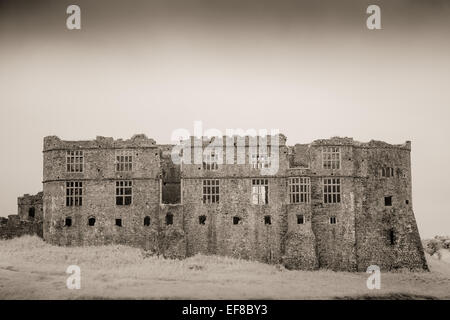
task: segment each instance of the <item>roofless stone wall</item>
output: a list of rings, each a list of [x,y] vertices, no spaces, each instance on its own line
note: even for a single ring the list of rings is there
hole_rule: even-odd
[[[248,136],[240,144],[236,137],[224,138],[220,152],[213,152],[214,162],[219,156],[222,160],[212,165],[204,163],[173,163],[171,155],[174,145],[160,145],[143,135],[136,135],[128,140],[101,137],[88,141],[65,141],[53,136],[44,138],[44,175],[43,188],[44,240],[61,245],[90,245],[118,243],[141,247],[157,254],[181,258],[199,253],[224,255],[273,263],[282,263],[289,268],[306,269],[324,268],[353,271],[362,270],[375,263],[383,269],[408,268],[427,268],[412,207],[411,184],[410,141],[400,145],[393,145],[378,141],[362,143],[349,138],[336,138],[317,140],[309,144],[287,145],[283,134],[276,140],[259,138],[259,143],[269,143],[268,155],[279,157],[278,170],[268,175],[261,173],[269,158],[252,148]],[[192,145],[182,150],[195,158],[195,144],[203,150],[215,139],[191,138]],[[244,163],[226,161],[244,159]],[[273,145],[273,141],[279,141],[278,149]],[[224,147],[231,141],[232,149]]]
[[[18,215],[9,215],[8,218],[0,218],[0,239],[8,239],[28,234],[29,235],[37,235],[43,238],[43,206],[42,199],[43,193],[41,192],[35,195],[26,194],[21,197],[18,197]]]

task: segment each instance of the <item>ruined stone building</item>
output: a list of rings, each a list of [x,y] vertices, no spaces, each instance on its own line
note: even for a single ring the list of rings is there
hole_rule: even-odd
[[[379,265],[382,269],[427,267],[412,207],[411,182],[410,141],[397,146],[378,141],[362,143],[349,138],[335,138],[288,146],[283,135],[278,136],[279,169],[272,175],[262,175],[261,169],[269,165],[274,153],[268,138],[267,154],[250,148],[248,136],[243,144],[237,144],[234,137],[222,139],[233,139],[233,158],[245,157],[245,164],[229,163],[225,161],[229,149],[204,156],[200,164],[190,163],[175,164],[171,155],[173,145],[160,145],[143,135],[136,135],[127,140],[99,137],[90,141],[64,141],[55,136],[44,137],[43,200],[44,227],[43,234],[45,241],[60,245],[97,245],[114,243],[137,246],[168,257],[187,257],[198,253],[223,255],[272,263],[281,263],[290,268],[306,269],[327,268],[336,270],[363,271],[370,265]],[[211,140],[191,138],[204,148]]]
[[[26,194],[18,198],[18,214],[14,215],[8,215],[8,218],[0,217],[0,239],[8,239],[26,234],[33,235],[35,234],[41,237],[43,236],[43,206],[42,202],[43,194],[44,193],[40,192],[35,195]]]

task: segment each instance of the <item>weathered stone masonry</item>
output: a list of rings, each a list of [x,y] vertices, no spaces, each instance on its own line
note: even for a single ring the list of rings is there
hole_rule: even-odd
[[[288,146],[283,135],[279,136],[279,170],[273,175],[261,175],[260,165],[264,166],[266,157],[254,158],[247,137],[244,144],[234,144],[234,157],[245,155],[246,164],[225,164],[226,153],[223,147],[223,162],[209,167],[204,164],[173,164],[171,157],[172,145],[160,145],[143,135],[136,135],[127,140],[99,137],[90,141],[63,141],[54,136],[44,137],[44,175],[43,188],[44,240],[61,245],[89,245],[119,243],[141,247],[164,256],[181,258],[199,253],[224,255],[273,263],[282,263],[290,268],[306,269],[327,268],[336,270],[365,271],[368,265],[376,264],[384,270],[403,267],[427,269],[423,251],[412,208],[411,186],[410,141],[399,146],[377,141],[361,143],[349,138],[335,138]],[[204,148],[211,141],[205,138],[199,142]]]
[[[0,239],[8,239],[24,235],[26,234],[31,235],[35,234],[43,238],[43,205],[42,201],[43,193],[41,192],[35,195],[26,194],[18,198],[18,215],[9,215],[8,218],[0,218]]]

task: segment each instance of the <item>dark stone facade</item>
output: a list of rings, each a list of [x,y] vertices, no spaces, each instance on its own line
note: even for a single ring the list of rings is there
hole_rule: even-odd
[[[28,234],[29,235],[38,235],[39,237],[43,237],[43,193],[41,192],[35,195],[26,194],[18,198],[18,215],[9,215],[8,218],[0,218],[0,239],[8,239]]]
[[[368,266],[374,264],[385,270],[398,268],[427,269],[425,258],[412,208],[411,187],[410,141],[398,146],[376,141],[361,143],[349,138],[335,138],[288,146],[283,135],[279,135],[279,170],[274,174],[264,175],[250,164],[249,137],[242,146],[234,141],[234,159],[243,154],[246,160],[245,164],[219,163],[217,170],[206,170],[202,164],[174,164],[171,157],[172,145],[160,145],[143,135],[136,135],[127,140],[99,137],[90,141],[64,141],[54,136],[44,138],[44,177],[43,186],[44,240],[60,245],[93,245],[118,243],[141,247],[164,256],[181,258],[199,253],[224,255],[272,263],[283,263],[287,268],[304,269],[328,268],[334,270],[365,271]],[[291,178],[308,178],[308,201],[292,203],[288,185]],[[252,204],[252,179],[267,179],[268,191],[267,204]],[[204,179],[218,179],[220,200],[215,203],[203,203]],[[82,181],[82,206],[68,205],[66,182]],[[326,179],[339,179],[339,202],[325,204],[323,184]],[[117,185],[121,181],[132,181],[132,199],[129,205],[118,205],[116,201]],[[83,170],[79,172],[67,172],[67,154],[73,151],[83,151]],[[323,165],[324,149],[334,147],[339,157],[339,168],[328,168]],[[132,171],[117,171],[118,152],[125,150],[132,156]],[[192,139],[191,141],[207,147],[210,139]],[[89,218],[95,219],[95,225],[89,225]],[[226,158],[225,146],[222,157]]]

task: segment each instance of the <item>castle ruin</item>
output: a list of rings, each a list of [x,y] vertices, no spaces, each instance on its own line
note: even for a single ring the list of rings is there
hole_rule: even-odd
[[[365,271],[369,265],[378,265],[383,271],[399,268],[428,269],[412,208],[411,181],[410,141],[400,145],[392,145],[381,141],[357,142],[350,138],[334,138],[315,141],[309,144],[286,145],[286,137],[278,135],[278,171],[269,175],[260,173],[272,160],[270,139],[266,139],[267,153],[251,148],[248,136],[242,144],[236,143],[236,137],[223,137],[232,141],[233,158],[243,157],[245,164],[230,164],[226,161],[228,149],[206,155],[200,164],[190,163],[175,164],[171,155],[174,145],[161,145],[143,135],[136,135],[128,140],[99,137],[90,141],[64,141],[55,136],[45,137],[43,155],[43,238],[50,243],[67,246],[122,244],[137,246],[163,256],[182,258],[200,253],[222,255],[273,263],[281,263],[289,268],[300,269],[324,268],[349,271]],[[204,148],[215,138],[190,138]]]

